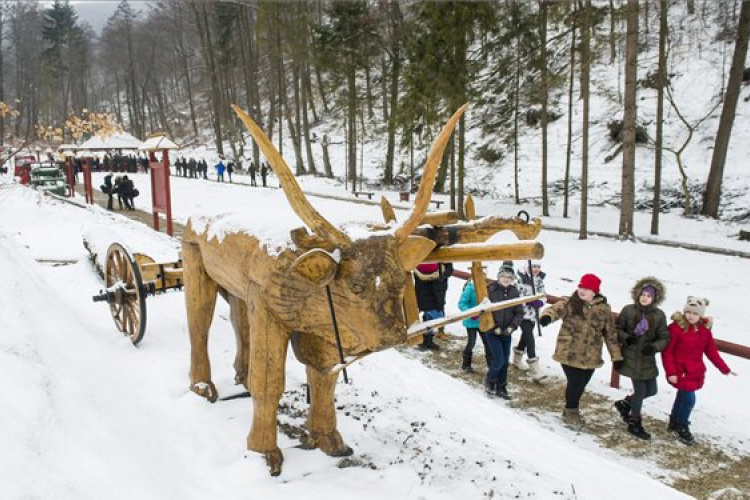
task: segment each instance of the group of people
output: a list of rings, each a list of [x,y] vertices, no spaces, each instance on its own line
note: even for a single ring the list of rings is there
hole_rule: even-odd
[[[135,187],[133,182],[127,175],[117,176],[113,178],[113,173],[109,172],[104,178],[104,183],[100,187],[103,192],[108,195],[107,210],[113,210],[113,201],[114,195],[117,195],[119,209],[122,210],[124,205],[126,210],[134,210],[134,199],[139,195],[139,191]]]
[[[615,320],[606,298],[601,292],[601,279],[592,273],[581,277],[574,293],[544,308],[544,302],[538,299],[492,312],[492,327],[481,330],[479,315],[462,321],[467,333],[467,342],[462,354],[462,370],[473,373],[472,356],[477,337],[481,338],[488,369],[484,386],[489,396],[508,399],[508,369],[510,365],[529,372],[534,381],[544,383],[546,376],[541,372],[535,344],[535,328],[546,327],[558,320],[562,321],[552,359],[560,363],[566,378],[565,405],[562,416],[566,425],[579,430],[585,423],[579,408],[582,396],[595,370],[603,365],[602,352],[605,344],[616,371],[632,380],[633,393],[613,404],[631,435],[648,441],[652,436],[643,427],[642,410],[644,400],[657,394],[658,363],[656,357],[660,354],[667,382],[677,390],[667,429],[685,444],[694,444],[694,438],[690,430],[690,417],[696,402],[695,392],[703,387],[706,370],[704,355],[722,374],[735,376],[717,350],[711,331],[711,319],[706,316],[707,299],[690,296],[681,311],[672,314],[670,324],[660,307],[666,296],[665,285],[656,277],[646,277],[637,281],[631,289],[632,303],[625,306]],[[498,273],[497,280],[489,283],[487,290],[489,301],[496,302],[545,293],[545,275],[539,262],[528,260],[528,265],[516,273],[512,261],[504,261]],[[415,288],[419,308],[425,320],[444,316],[445,292],[452,269],[451,264],[420,264],[415,272]],[[463,312],[478,305],[474,284],[469,280],[464,287],[458,306]],[[432,335],[425,335],[421,349],[439,349]],[[521,336],[514,347],[511,339],[518,329]]]
[[[177,176],[191,178],[197,178],[208,179],[208,162],[204,159],[197,160],[193,158],[187,159],[183,156],[175,160],[174,164]],[[232,183],[232,176],[238,169],[233,160],[227,160],[221,155],[218,162],[214,166],[217,177],[217,182],[225,182],[225,173],[229,182]],[[256,179],[256,175],[260,173],[263,187],[267,187],[267,177],[271,169],[266,161],[262,162],[259,170],[254,161],[250,160],[247,169],[251,179],[251,186],[257,186]]]

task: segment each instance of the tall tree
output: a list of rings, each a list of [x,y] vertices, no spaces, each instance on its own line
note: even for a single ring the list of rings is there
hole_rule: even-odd
[[[636,141],[636,116],[637,66],[639,9],[638,0],[628,0],[627,4],[626,21],[627,25],[626,44],[625,89],[623,128],[623,158],[619,234],[621,238],[631,238],[635,235],[633,228],[635,197],[635,163]]]
[[[579,238],[583,240],[587,239],[588,209],[588,163],[590,96],[591,37],[591,19],[592,15],[591,0],[584,0],[582,9],[583,19],[581,33],[582,42],[581,47],[581,96],[583,101],[582,124],[582,153],[581,196]]]
[[[541,110],[540,123],[542,134],[542,174],[541,181],[542,203],[542,214],[549,217],[548,180],[548,99],[549,94],[548,83],[547,44],[547,14],[548,6],[546,0],[542,0],[540,4],[540,52],[541,58],[540,62],[541,80],[540,90]]]
[[[666,43],[669,35],[668,28],[668,0],[660,0],[659,56],[657,83],[657,114],[656,123],[654,192],[653,196],[651,226],[651,235],[658,235],[659,231],[660,197],[661,192],[663,131],[664,105],[664,90],[666,83],[666,66],[667,62]]]
[[[742,79],[750,35],[750,0],[743,0],[737,28],[737,33],[734,56],[727,85],[726,94],[718,129],[709,173],[703,198],[702,214],[710,217],[717,218],[719,214],[724,169],[741,87]]]

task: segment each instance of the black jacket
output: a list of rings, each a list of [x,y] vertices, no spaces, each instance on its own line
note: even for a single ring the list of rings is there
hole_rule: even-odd
[[[453,266],[451,263],[441,264],[439,266],[439,278],[432,280],[422,280],[415,272],[415,289],[419,311],[424,311],[435,310],[444,311],[445,299],[448,286],[448,278],[453,274]]]
[[[517,305],[513,307],[492,311],[493,319],[495,324],[493,328],[498,327],[504,330],[510,325],[516,328],[520,325],[523,318],[524,311],[522,305]],[[498,282],[493,282],[488,285],[488,296],[491,302],[497,302],[519,298],[520,294],[517,288],[513,284],[505,288]]]

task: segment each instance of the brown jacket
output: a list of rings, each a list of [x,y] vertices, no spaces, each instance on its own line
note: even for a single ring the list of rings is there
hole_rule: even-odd
[[[603,366],[602,351],[602,345],[606,342],[608,350],[613,362],[623,360],[618,340],[617,332],[611,310],[604,296],[598,294],[589,305],[585,303],[583,317],[573,314],[569,303],[570,297],[563,297],[558,302],[542,311],[542,315],[548,315],[554,321],[562,318],[563,322],[558,335],[555,352],[552,358],[559,363],[582,369],[594,369]]]

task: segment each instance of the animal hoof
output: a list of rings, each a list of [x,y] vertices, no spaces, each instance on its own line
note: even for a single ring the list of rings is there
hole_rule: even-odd
[[[333,433],[318,436],[314,438],[318,448],[329,456],[336,457],[341,457],[353,455],[353,449],[346,445],[338,431],[334,431]]]
[[[280,449],[276,448],[275,450],[268,452],[264,453],[265,459],[267,464],[269,468],[270,475],[275,477],[280,475],[281,471],[281,467],[283,462],[283,455]]]
[[[218,396],[218,393],[213,382],[210,381],[206,382],[199,382],[194,384],[191,388],[192,391],[198,395],[205,398],[211,403],[215,402]]]

